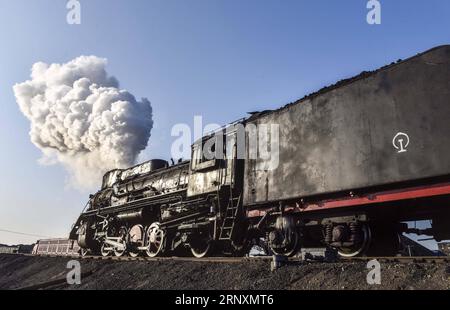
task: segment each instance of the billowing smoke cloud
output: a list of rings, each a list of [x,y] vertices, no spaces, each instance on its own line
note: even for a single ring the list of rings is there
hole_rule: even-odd
[[[15,85],[14,92],[21,111],[30,120],[31,126],[30,134],[31,140],[43,153],[42,163],[52,164],[61,163],[69,170],[71,183],[80,188],[91,189],[100,184],[102,174],[111,169],[127,167],[134,163],[139,153],[145,149],[153,126],[151,104],[146,98],[138,102],[134,96],[125,90],[120,89],[118,81],[107,74],[105,67],[108,60],[92,56],[82,56],[64,64],[49,64],[38,62],[32,66],[31,80]]]

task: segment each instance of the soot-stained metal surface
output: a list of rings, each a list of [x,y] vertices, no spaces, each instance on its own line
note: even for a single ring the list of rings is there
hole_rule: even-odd
[[[250,120],[255,125],[279,124],[279,166],[272,170],[265,169],[268,159],[247,159],[245,171],[244,205],[275,201],[350,190],[450,174],[450,162],[448,158],[450,146],[447,142],[450,129],[450,46],[442,46],[394,65],[379,70],[364,78],[351,81],[347,84],[307,98],[278,110]]]

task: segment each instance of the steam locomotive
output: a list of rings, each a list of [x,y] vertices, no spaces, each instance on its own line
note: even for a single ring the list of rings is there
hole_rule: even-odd
[[[450,76],[450,45],[437,47],[413,57],[337,83],[277,110],[258,112],[207,135],[193,144],[191,160],[169,165],[165,160],[154,160],[126,169],[117,169],[104,174],[101,190],[92,196],[71,230],[70,239],[77,240],[83,254],[147,256],[191,254],[197,258],[212,255],[244,255],[255,241],[263,239],[273,253],[286,256],[295,255],[301,247],[324,246],[336,248],[341,256],[394,254],[397,250],[399,235],[403,233],[427,234],[438,240],[450,239]],[[407,222],[430,219],[432,226],[426,229],[409,228]],[[275,128],[276,135],[260,134],[268,128]],[[261,148],[272,151],[272,156],[262,156]],[[258,149],[250,147],[255,140]],[[216,156],[219,150],[225,156]]]

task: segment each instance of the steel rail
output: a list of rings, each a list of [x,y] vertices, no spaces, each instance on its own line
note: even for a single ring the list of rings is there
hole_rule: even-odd
[[[155,258],[139,256],[137,257],[124,256],[120,257],[112,256],[79,256],[75,255],[35,254],[25,254],[19,253],[17,254],[0,254],[1,255],[37,257],[64,258],[88,260],[113,261],[137,261],[156,262],[173,261],[186,262],[219,263],[237,263],[263,261],[270,261],[274,258],[270,256],[238,257],[207,257],[203,258],[170,256],[154,257]],[[302,260],[301,257],[294,257],[290,258],[285,262],[290,263],[312,262],[325,263],[339,263],[362,262],[366,262],[377,259],[380,262],[405,263],[450,263],[450,256],[415,256],[411,257],[401,256],[395,256],[391,257],[383,256],[378,257],[363,257],[341,258],[332,261],[310,260]]]

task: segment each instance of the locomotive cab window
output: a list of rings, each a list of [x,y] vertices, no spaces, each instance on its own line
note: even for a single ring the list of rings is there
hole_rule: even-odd
[[[192,150],[192,161],[191,167],[193,171],[198,171],[210,169],[215,168],[219,165],[220,160],[223,156],[224,151],[223,136],[219,135],[218,136],[210,137],[199,142],[193,145]]]

